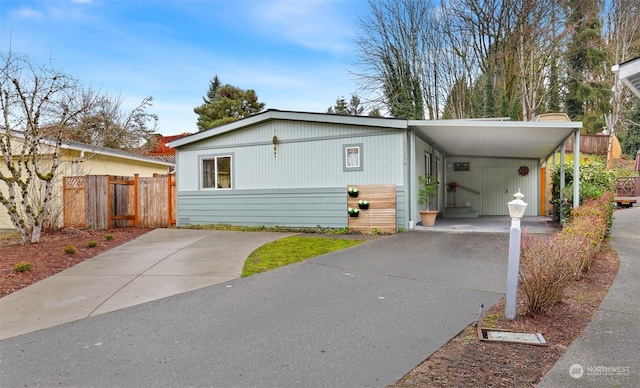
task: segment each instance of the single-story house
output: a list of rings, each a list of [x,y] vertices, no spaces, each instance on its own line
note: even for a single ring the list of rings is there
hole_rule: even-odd
[[[62,177],[67,176],[101,175],[132,176],[137,173],[140,177],[151,176],[158,174],[168,174],[174,168],[174,163],[152,157],[144,156],[110,148],[100,147],[74,141],[66,140],[61,143],[61,161],[58,168],[52,196],[51,216],[60,226],[62,221]],[[46,163],[53,151],[51,142],[43,139],[39,152],[41,163]],[[0,229],[14,229],[7,210],[4,206],[0,205]],[[15,133],[12,137],[15,150],[21,142],[21,133]],[[7,189],[6,183],[0,183],[0,190],[5,193]],[[0,168],[6,170],[4,163]]]
[[[177,225],[229,223],[227,224],[303,227],[347,227],[348,187],[364,185],[394,185],[395,191],[396,227],[405,228],[419,221],[418,177],[429,173],[440,182],[439,193],[431,207],[445,217],[458,216],[460,208],[474,216],[508,215],[507,203],[519,189],[529,204],[525,216],[536,216],[544,212],[546,198],[541,166],[549,162],[559,148],[564,156],[564,143],[572,136],[579,137],[581,122],[536,121],[518,122],[496,119],[430,121],[269,110],[250,117],[172,141],[168,146],[176,148]],[[450,190],[452,181],[457,183],[456,191]]]
[[[613,66],[612,71],[617,72],[620,78],[630,89],[634,93],[640,98],[640,57],[635,58]]]

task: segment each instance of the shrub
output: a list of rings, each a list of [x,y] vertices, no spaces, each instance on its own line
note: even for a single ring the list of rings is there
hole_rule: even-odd
[[[97,246],[98,245],[97,241],[88,241],[86,245],[89,248],[93,248]]]
[[[78,251],[77,250],[73,245],[68,245],[64,247],[64,252],[68,254],[74,254]]]
[[[615,192],[615,178],[614,174],[606,169],[604,164],[596,161],[587,161],[580,165],[580,182],[579,203],[582,204],[589,199],[598,199],[608,192]],[[560,215],[560,219],[563,224],[567,222],[571,212],[573,201],[573,166],[565,163],[565,183],[563,211]],[[554,206],[559,207],[561,203],[560,198],[560,165],[557,165],[552,172],[552,197],[551,202]]]
[[[113,240],[114,236],[111,234],[108,234],[104,235],[105,240],[110,241],[108,240]]]
[[[562,297],[565,288],[573,278],[574,269],[570,261],[565,258],[565,247],[555,238],[548,239],[537,237],[523,238],[523,244],[521,248],[521,257],[519,273],[519,292],[525,304],[528,315],[540,313],[547,314]]]
[[[556,235],[547,239],[527,237],[523,239],[519,276],[519,290],[528,314],[548,313],[555,304],[560,300],[564,289],[571,280],[581,279],[583,272],[588,271],[594,259],[600,251],[602,242],[610,226],[613,210],[611,199],[611,193],[605,193],[599,200],[588,200],[582,205],[572,211],[567,225]]]
[[[14,270],[17,272],[23,272],[30,271],[32,267],[32,265],[30,262],[22,261],[23,262],[16,263],[14,266]]]

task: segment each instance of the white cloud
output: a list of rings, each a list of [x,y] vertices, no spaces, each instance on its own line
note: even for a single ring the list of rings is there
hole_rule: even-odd
[[[18,18],[21,19],[25,19],[42,20],[44,17],[44,13],[37,10],[30,8],[24,7],[16,10],[12,13],[12,17]]]
[[[310,0],[303,1],[295,0],[276,0],[263,7],[256,7],[250,17],[260,29],[264,29],[267,33],[282,37],[301,46],[313,49],[334,52],[346,52],[350,50],[349,36],[352,36],[353,25],[352,20],[356,18],[352,13],[351,7],[346,7],[350,2],[344,1]]]

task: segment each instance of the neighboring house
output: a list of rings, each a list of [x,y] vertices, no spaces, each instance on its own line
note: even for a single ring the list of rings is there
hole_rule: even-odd
[[[99,175],[133,176],[135,173],[142,177],[158,174],[167,174],[174,168],[174,163],[156,159],[123,151],[103,147],[99,147],[73,141],[65,140],[61,146],[61,160],[57,172],[52,199],[52,216],[61,226],[62,218],[62,176]],[[14,228],[5,206],[0,206],[0,229]],[[47,141],[43,141],[39,152],[42,163],[47,161],[47,155],[51,155],[53,151],[52,144]],[[7,185],[0,181],[0,190],[6,193]],[[16,135],[11,140],[16,144],[20,143],[20,136]],[[4,171],[7,166],[0,166]]]
[[[183,133],[178,135],[164,136],[158,136],[153,140],[155,140],[155,144],[154,148],[144,153],[145,156],[149,156],[155,159],[157,159],[172,163],[175,163],[175,149],[168,146],[168,143],[186,136],[190,135],[190,133]]]
[[[344,227],[348,225],[347,208],[347,187],[354,185],[395,185],[397,227],[407,228],[410,222],[419,220],[417,177],[429,172],[441,182],[439,195],[431,208],[437,208],[444,217],[451,216],[462,207],[476,215],[508,215],[507,202],[513,199],[512,195],[520,189],[529,205],[525,215],[539,215],[542,188],[540,172],[541,165],[573,135],[578,136],[582,124],[574,122],[515,122],[499,120],[450,120],[428,121],[268,110],[260,114],[173,141],[168,145],[176,149],[177,200],[177,225],[221,223],[244,225],[275,225],[297,227]],[[455,192],[448,191],[449,182],[458,182]]]
[[[614,72],[618,72],[620,78],[640,99],[640,57],[639,57],[626,61],[618,65],[613,66],[612,69]]]

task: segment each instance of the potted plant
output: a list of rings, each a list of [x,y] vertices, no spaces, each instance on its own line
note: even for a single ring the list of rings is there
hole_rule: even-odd
[[[418,203],[423,206],[426,205],[426,210],[421,210],[420,213],[422,224],[424,226],[433,226],[438,212],[429,210],[430,203],[432,202],[432,198],[436,196],[438,189],[438,182],[429,173],[424,176],[418,176],[419,184],[419,196]]]
[[[364,200],[359,200],[358,203],[359,208],[365,210],[369,208],[369,204],[368,201]]]
[[[348,209],[348,213],[350,217],[358,217],[359,215],[359,209],[357,208],[353,208],[349,207]]]
[[[357,188],[349,187],[348,190],[348,195],[351,197],[358,197],[359,191]]]

